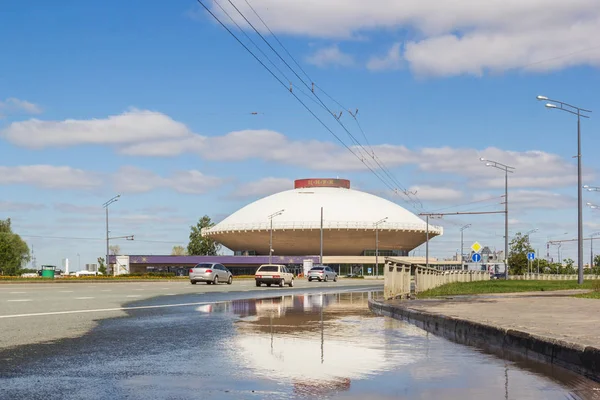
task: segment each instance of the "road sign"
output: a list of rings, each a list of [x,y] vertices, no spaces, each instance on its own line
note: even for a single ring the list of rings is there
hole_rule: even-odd
[[[475,262],[480,262],[481,260],[481,255],[477,253],[474,253],[472,256],[472,261]]]
[[[535,260],[535,253],[533,252],[529,252],[527,255],[528,260],[532,261]]]
[[[475,253],[479,253],[479,251],[484,247],[481,245],[477,242],[475,242],[471,247],[471,248]]]
[[[368,273],[370,274],[372,271],[371,267],[368,267]]]

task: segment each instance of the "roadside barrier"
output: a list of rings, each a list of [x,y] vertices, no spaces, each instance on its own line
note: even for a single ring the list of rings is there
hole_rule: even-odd
[[[384,273],[384,296],[386,299],[399,298],[409,298],[411,294],[416,294],[448,283],[459,282],[466,282],[490,280],[490,274],[486,271],[466,271],[462,270],[442,271],[396,258],[391,257],[387,257],[385,262]]]

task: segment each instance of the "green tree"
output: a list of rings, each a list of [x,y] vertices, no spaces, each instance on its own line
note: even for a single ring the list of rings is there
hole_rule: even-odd
[[[188,255],[186,248],[185,247],[180,245],[173,246],[173,247],[170,255],[178,256]]]
[[[30,251],[26,242],[18,235],[12,232],[10,217],[5,220],[0,220],[0,273],[6,275],[18,275],[23,267],[30,259]]]
[[[510,246],[508,259],[509,271],[510,275],[520,275],[526,273],[528,264],[527,255],[528,252],[532,252],[533,250],[529,242],[529,235],[522,235],[519,231],[510,242]]]
[[[201,218],[195,226],[191,226],[191,231],[189,237],[189,241],[187,251],[189,255],[217,255],[221,247],[220,245],[211,238],[202,236],[201,231],[206,228],[209,228],[215,225],[209,216],[206,215]]]
[[[98,268],[98,272],[103,273],[101,274],[106,275],[107,271],[107,269],[105,263],[105,259],[102,257],[98,257],[97,260],[99,266]]]
[[[121,250],[119,245],[117,244],[113,245],[110,245],[109,247],[109,251],[111,255],[119,255],[121,254]]]

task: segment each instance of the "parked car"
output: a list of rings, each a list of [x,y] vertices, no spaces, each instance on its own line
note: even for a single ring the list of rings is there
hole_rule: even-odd
[[[102,273],[100,272],[95,272],[91,271],[81,270],[82,271],[77,271],[74,273],[76,277],[85,276],[93,276],[102,275]],[[73,275],[73,273],[69,274],[72,275]]]
[[[25,273],[21,274],[21,277],[28,278],[35,278],[39,276],[37,273],[33,273],[29,272],[31,273]]]
[[[195,284],[198,282],[205,282],[208,284],[217,284],[221,282],[225,282],[228,284],[232,284],[233,278],[232,274],[226,267],[221,264],[215,263],[200,263],[189,270],[189,276],[191,284]]]
[[[313,266],[309,271],[307,275],[309,282],[313,280],[317,280],[326,282],[330,279],[337,283],[337,273],[327,266]]]
[[[266,264],[260,266],[255,274],[255,278],[256,286],[259,287],[264,283],[269,287],[273,284],[278,284],[281,288],[286,284],[293,288],[294,282],[294,276],[284,265]]]

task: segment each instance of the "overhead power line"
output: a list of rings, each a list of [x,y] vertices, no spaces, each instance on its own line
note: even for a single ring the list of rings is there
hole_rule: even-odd
[[[223,21],[219,18],[204,4],[202,0],[197,0],[200,5],[246,50],[249,53],[283,86],[287,89],[302,106],[339,142],[358,159],[393,192],[398,190],[378,173],[375,168],[368,163],[364,156],[360,155],[360,148],[355,151],[342,140],[328,125],[324,123],[322,119],[318,117],[312,109],[305,104],[294,92],[293,88],[289,88],[247,45],[243,43],[237,35],[223,23]],[[266,40],[252,25],[253,28],[259,35],[269,46],[295,75],[299,79],[306,85],[297,73]],[[317,95],[316,97],[326,110],[331,111],[322,101]],[[352,136],[352,135],[338,119],[336,118],[343,128]],[[233,7],[239,12],[239,9],[230,1]],[[246,17],[240,12],[243,18],[250,24]],[[358,143],[361,148],[363,146]],[[332,116],[334,115],[329,111]]]
[[[370,145],[370,151],[367,151],[341,120],[341,113],[333,112],[318,95],[314,90],[315,84],[307,73],[268,26],[265,21],[252,6],[248,0],[244,0],[252,11],[282,48],[288,56],[310,82],[308,84],[299,74],[271,44],[260,32],[236,5],[230,0],[228,2],[261,39],[275,54],[304,86],[311,92],[314,98],[309,95],[299,88],[294,86],[280,68],[276,67],[272,61],[266,54],[244,31],[233,19],[216,0],[214,2],[234,23],[261,53],[290,83],[289,87],[283,83],[269,67],[251,50],[206,6],[202,0],[197,0],[200,5],[244,47],[250,54],[298,100],[332,135],[352,153],[380,180],[391,190],[398,194],[400,190],[405,197],[414,204],[418,203],[422,205],[414,193],[411,193],[401,185],[399,181],[393,176],[389,170],[378,158]],[[307,96],[334,118],[356,146],[355,150],[349,146],[337,135],[305,104],[294,94],[295,89]],[[367,143],[368,139],[355,114],[342,106],[343,110],[348,112],[353,116]],[[341,106],[341,103],[321,89],[325,95]],[[371,158],[377,166],[371,165]],[[382,175],[378,170],[382,171]]]

